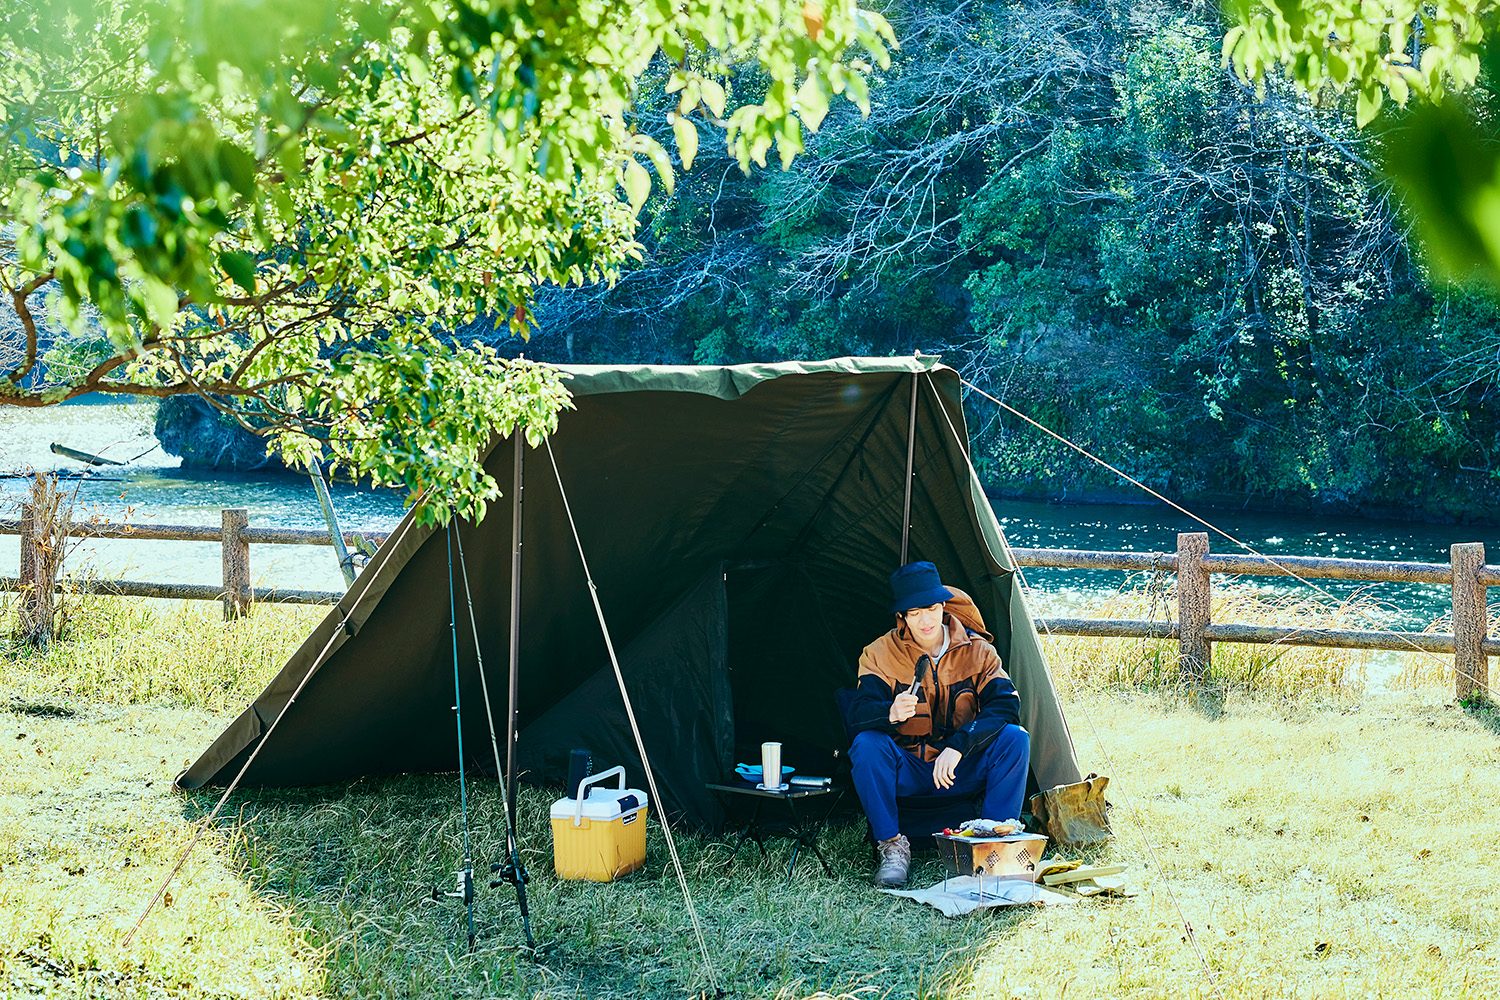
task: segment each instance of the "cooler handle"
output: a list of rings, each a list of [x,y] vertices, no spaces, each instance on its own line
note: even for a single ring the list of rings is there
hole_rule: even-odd
[[[618,777],[618,789],[622,792],[625,788],[625,770],[623,766],[616,766],[602,772],[584,778],[579,785],[575,808],[575,815],[573,822],[575,827],[581,826],[583,804],[590,786],[611,777]]]

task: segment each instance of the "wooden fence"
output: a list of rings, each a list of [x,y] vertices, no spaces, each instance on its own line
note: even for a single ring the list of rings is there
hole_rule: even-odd
[[[1459,699],[1488,694],[1488,656],[1500,655],[1500,639],[1488,637],[1486,587],[1500,584],[1500,567],[1487,566],[1482,542],[1452,545],[1449,564],[1396,562],[1291,556],[1271,558],[1211,552],[1207,533],[1180,533],[1175,554],[1017,548],[1011,551],[1021,567],[1100,569],[1176,573],[1177,612],[1175,622],[1116,619],[1040,618],[1036,625],[1048,634],[1175,639],[1179,646],[1179,667],[1185,682],[1201,682],[1210,667],[1213,642],[1259,643],[1452,654],[1455,659],[1455,693]],[[1452,633],[1292,628],[1215,622],[1211,621],[1211,581],[1214,574],[1441,584],[1452,588]],[[342,594],[337,592],[279,589],[255,591],[250,584],[250,544],[332,545],[327,531],[249,527],[247,508],[221,510],[221,527],[77,523],[68,530],[75,537],[216,542],[222,546],[222,586],[106,580],[69,581],[65,586],[87,592],[130,596],[223,601],[226,619],[243,614],[254,601],[332,605]],[[21,535],[21,578],[0,577],[0,590],[28,592],[37,585],[27,579],[27,567],[37,565],[29,505],[24,505],[21,520],[0,520],[0,533]],[[364,539],[378,545],[386,539],[385,533],[366,533]],[[345,532],[346,544],[355,545],[358,535]]]
[[[1455,659],[1455,693],[1459,700],[1488,695],[1488,656],[1500,654],[1500,640],[1488,636],[1486,587],[1500,583],[1500,567],[1486,566],[1483,543],[1453,544],[1449,563],[1415,563],[1291,556],[1270,558],[1243,554],[1213,554],[1207,533],[1179,533],[1176,553],[1129,553],[1052,549],[1012,549],[1016,562],[1023,567],[1106,569],[1171,572],[1177,575],[1177,621],[1156,622],[1116,619],[1037,619],[1038,628],[1053,634],[1176,639],[1179,646],[1179,668],[1185,682],[1201,681],[1209,670],[1213,642],[1259,643],[1452,654]],[[1444,584],[1452,588],[1452,633],[1292,628],[1211,622],[1211,580],[1213,574]]]
[[[80,522],[69,525],[68,536],[115,539],[190,541],[219,543],[222,547],[222,586],[113,580],[71,580],[55,584],[60,589],[125,596],[223,601],[226,620],[240,616],[255,602],[334,604],[343,592],[271,588],[257,591],[251,586],[250,545],[257,544],[333,545],[327,530],[272,528],[251,528],[245,507],[221,510],[221,527]],[[0,533],[21,536],[21,577],[0,577],[0,591],[34,592],[39,585],[28,569],[42,564],[33,551],[38,544],[30,504],[23,504],[21,520],[0,520]],[[378,546],[387,538],[385,533],[344,533],[346,545],[355,546],[359,537]]]

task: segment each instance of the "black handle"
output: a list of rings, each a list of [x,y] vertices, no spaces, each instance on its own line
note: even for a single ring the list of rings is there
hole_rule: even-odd
[[[914,680],[906,693],[911,694],[916,694],[919,688],[930,662],[928,656],[922,655],[918,660],[915,666]]]

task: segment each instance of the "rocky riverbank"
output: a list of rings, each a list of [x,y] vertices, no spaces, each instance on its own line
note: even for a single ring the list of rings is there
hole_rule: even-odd
[[[268,471],[285,471],[287,467],[277,458],[268,454],[266,440],[252,433],[198,396],[176,396],[163,399],[157,411],[155,434],[164,451],[182,459],[182,467],[233,472]]]

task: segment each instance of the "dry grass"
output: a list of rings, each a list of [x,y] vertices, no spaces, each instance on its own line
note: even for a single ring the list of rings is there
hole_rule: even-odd
[[[1353,710],[1306,709],[1288,715],[1261,704],[1233,701],[1216,721],[1147,698],[1094,696],[1080,700],[1072,715],[1081,757],[1115,774],[1117,854],[1136,869],[1144,895],[1128,904],[1047,911],[994,942],[976,971],[975,995],[1030,997],[1180,996],[1241,998],[1490,997],[1500,990],[1495,950],[1500,910],[1488,881],[1492,846],[1500,832],[1500,751],[1493,736],[1459,710],[1438,702],[1396,696]],[[1185,938],[1183,919],[1192,924],[1204,962]]]
[[[67,628],[61,641],[43,655],[15,644],[0,647],[0,662],[10,662],[4,679],[12,697],[68,703],[77,700],[110,704],[165,704],[206,709],[215,712],[237,711],[254,698],[326,612],[327,608],[286,605],[254,605],[251,616],[234,622],[223,622],[221,606],[216,602],[74,597],[67,599]]]
[[[1210,681],[1219,692],[1242,692],[1275,699],[1340,698],[1360,695],[1365,684],[1369,654],[1362,651],[1262,644],[1214,643]],[[1179,687],[1177,641],[1059,636],[1044,638],[1044,648],[1059,687],[1094,690],[1115,686],[1155,690]],[[1324,600],[1269,595],[1249,588],[1216,587],[1211,611],[1212,621],[1318,629],[1367,629],[1382,617],[1381,610],[1370,602],[1352,600],[1339,603]],[[1167,622],[1175,612],[1177,598],[1170,586],[1160,591],[1143,585],[1108,596],[1089,607],[1087,617],[1130,619]]]
[[[0,995],[108,997],[216,996],[255,997],[314,996],[322,992],[321,955],[280,901],[259,894],[243,879],[222,835],[206,837],[192,862],[171,888],[173,905],[157,912],[129,951],[119,947],[124,935],[169,868],[191,832],[170,783],[185,760],[217,735],[223,720],[203,712],[153,708],[84,707],[76,710],[52,704],[11,700],[0,718]]]
[[[1452,657],[1413,653],[1401,655],[1400,668],[1395,680],[1395,686],[1410,690],[1418,690],[1431,687],[1454,689],[1454,666]],[[1500,605],[1491,605],[1488,609],[1487,635],[1494,636],[1500,633]],[[1429,624],[1424,632],[1453,633],[1451,615],[1446,615]]]
[[[1142,892],[1136,899],[951,920],[868,889],[869,850],[857,825],[828,832],[834,879],[804,861],[786,884],[784,848],[767,862],[747,852],[731,867],[716,841],[685,837],[682,849],[720,983],[735,997],[793,1000],[819,992],[864,998],[1199,997],[1207,998],[1488,997],[1500,992],[1495,953],[1500,911],[1487,883],[1489,845],[1500,835],[1500,749],[1482,719],[1443,704],[1441,692],[1361,693],[1358,666],[1275,660],[1238,671],[1213,717],[1191,708],[1160,675],[1130,663],[1129,647],[1103,653],[1086,640],[1058,640],[1057,672],[1083,765],[1112,775],[1117,841],[1097,856],[1126,861]],[[508,889],[480,892],[481,951],[465,955],[459,907],[427,898],[429,883],[446,882],[460,855],[456,791],[451,775],[374,780],[321,789],[242,792],[173,887],[173,905],[156,913],[128,951],[120,942],[210,799],[171,794],[170,778],[218,732],[310,625],[280,611],[226,627],[215,606],[146,612],[125,606],[102,616],[98,630],[42,658],[0,655],[0,788],[0,995],[299,998],[321,996],[586,997],[687,996],[708,986],[659,833],[653,830],[646,870],[610,886],[559,882],[550,874],[545,791],[528,791],[521,804],[538,939],[556,946],[536,965],[511,947],[520,938]],[[476,860],[500,858],[499,802],[492,782],[471,785]],[[228,671],[228,683],[198,677],[211,663]],[[937,880],[935,861],[924,861],[915,881]],[[172,645],[176,657],[136,649]],[[1132,676],[1157,690],[1123,687]],[[147,684],[148,662],[163,673]]]

